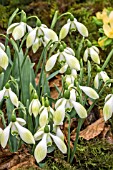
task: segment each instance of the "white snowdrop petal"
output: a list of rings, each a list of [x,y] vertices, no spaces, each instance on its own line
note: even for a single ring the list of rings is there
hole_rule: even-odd
[[[44,131],[42,130],[37,131],[34,135],[35,142],[36,141],[37,141],[41,139],[43,134],[44,134]]]
[[[62,124],[63,121],[65,117],[65,107],[61,105],[61,107],[60,105],[54,113],[53,116],[53,120],[55,125],[59,125]]]
[[[99,55],[99,50],[96,46],[92,46],[92,47]]]
[[[64,135],[59,126],[57,126],[56,131],[56,136],[57,136],[62,140],[64,141]]]
[[[33,112],[34,117],[37,117],[38,114],[40,109],[41,105],[38,99],[33,99],[30,104],[29,109],[29,114],[31,115]]]
[[[14,106],[15,105],[17,108],[19,104],[19,103],[18,99],[15,93],[10,89],[9,88],[9,93],[10,99]]]
[[[72,69],[71,74],[74,78],[77,78],[77,73],[76,69]]]
[[[100,73],[101,77],[103,80],[105,82],[110,79],[105,71],[101,71]]]
[[[1,145],[4,149],[6,146],[9,138],[10,130],[12,123],[10,123],[3,131],[1,135]]]
[[[60,105],[62,105],[63,103],[66,104],[66,99],[64,98],[58,99],[57,102],[55,103],[55,109],[57,109]],[[64,102],[65,102],[65,103]]]
[[[97,74],[94,79],[94,86],[97,90],[99,87],[99,75]]]
[[[87,37],[88,37],[88,31],[86,27],[81,23],[77,21],[78,22],[75,22],[77,29],[82,36]]]
[[[70,90],[70,99],[74,101],[76,101],[76,93],[75,89],[71,89],[73,90]]]
[[[48,112],[46,106],[43,111],[42,111],[40,115],[39,120],[40,127],[41,127],[45,126],[48,122]]]
[[[98,53],[92,48],[88,49],[90,50],[90,55],[92,59],[95,63],[100,64],[100,61]]]
[[[83,58],[84,61],[86,62],[88,58],[88,53],[89,49],[87,48],[84,53]]]
[[[36,52],[39,48],[41,46],[41,42],[39,38],[36,38],[35,41],[32,46],[33,53],[37,53]]]
[[[25,29],[23,25],[21,24],[19,24],[19,25],[15,27],[12,33],[12,35],[15,40],[19,40],[20,39],[24,36],[25,32]]]
[[[79,62],[77,58],[71,55],[64,52],[63,52],[67,63],[70,67],[72,69],[80,70],[80,66]]]
[[[0,41],[0,47],[4,52],[5,50],[5,48],[4,43],[3,45]]]
[[[6,89],[4,89],[0,91],[0,102],[1,102],[4,96],[5,90]]]
[[[111,97],[105,104],[103,110],[104,120],[106,121],[111,118],[113,111],[113,105],[112,107],[113,103],[113,98]]]
[[[0,66],[6,70],[8,66],[8,57],[6,53],[0,48]]]
[[[65,73],[68,67],[68,64],[67,63],[65,64],[64,65],[59,71],[59,73],[63,74],[64,73]]]
[[[20,125],[24,126],[26,123],[26,121],[22,118],[16,118],[16,120]]]
[[[86,118],[87,116],[87,112],[85,108],[79,103],[74,101],[72,101],[72,103],[74,107],[74,108],[81,119],[82,118]]]
[[[58,41],[58,37],[56,33],[51,29],[45,28],[43,28],[44,34],[49,40],[50,42],[50,40],[57,41]]]
[[[46,71],[50,71],[54,66],[56,62],[57,58],[59,55],[59,53],[52,55],[48,60],[45,67]]]
[[[62,139],[61,139],[57,136],[50,134],[54,142],[58,148],[63,154],[67,153],[67,148],[65,144]]]
[[[65,52],[71,55],[75,56],[75,53],[72,48],[68,47],[67,46],[64,50]]]
[[[59,38],[60,40],[65,38],[67,35],[69,31],[70,26],[70,22],[68,22],[68,23],[64,25],[61,29],[59,34]]]
[[[22,140],[28,144],[35,144],[35,142],[34,138],[32,134],[29,130],[24,127],[23,127],[17,122],[15,122],[15,126],[17,127],[18,131],[19,134]]]
[[[28,35],[26,40],[26,44],[27,48],[31,47],[33,44],[36,38],[37,27],[36,29],[35,27],[35,29],[31,31]]]
[[[47,136],[45,133],[42,139],[38,144],[35,149],[34,154],[35,158],[38,164],[40,162],[46,157],[47,153],[47,149],[46,136]]]
[[[10,25],[7,30],[7,34],[8,34],[12,33],[14,28],[20,24],[18,23],[14,23]]]
[[[95,90],[90,87],[83,86],[79,86],[82,91],[88,96],[93,99],[98,99],[99,97],[99,96]]]

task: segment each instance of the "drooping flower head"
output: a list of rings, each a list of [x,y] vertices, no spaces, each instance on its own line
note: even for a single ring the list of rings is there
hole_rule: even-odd
[[[27,48],[31,47],[32,45],[32,49],[34,53],[38,50],[39,47],[43,44],[44,46],[48,44],[47,43],[51,40],[54,41],[58,41],[58,39],[57,35],[53,30],[48,28],[46,25],[41,23],[40,20],[39,20],[37,24],[37,27],[31,30],[27,37],[26,44]]]
[[[9,138],[10,132],[10,130],[12,135],[18,135],[19,133],[20,138],[25,142],[29,144],[35,144],[35,141],[30,131],[24,127],[22,126],[26,124],[26,121],[24,119],[20,118],[16,118],[16,117],[13,113],[12,116],[12,120],[9,124],[3,131],[1,135],[1,145],[4,149],[6,146]]]
[[[0,103],[2,101],[3,97],[9,97],[11,101],[13,104],[13,106],[14,104],[17,108],[19,104],[18,97],[16,95],[11,89],[9,85],[9,83],[7,83],[3,89],[3,90],[0,91]]]
[[[35,149],[34,154],[35,158],[38,163],[40,162],[46,157],[47,153],[47,148],[53,144],[52,140],[53,142],[54,140],[54,142],[58,148],[63,154],[67,153],[67,148],[64,142],[64,136],[62,132],[59,127],[60,126],[55,126],[54,124],[53,131],[54,132],[50,132],[50,125],[45,125],[47,126],[44,126],[40,128],[39,129],[34,135],[35,140],[37,141],[41,140],[40,141],[37,145]]]
[[[75,55],[74,51],[70,48],[69,47],[65,47],[62,45],[60,45],[59,49],[56,54],[52,55],[48,60],[46,64],[46,68],[45,66],[46,71],[50,71],[55,65],[57,61],[58,61],[58,62],[61,66],[60,73],[64,73],[67,69],[69,67],[72,69],[74,69],[78,71],[79,69],[80,71],[80,65],[78,60],[75,56]]]
[[[88,30],[87,29],[82,23],[78,22],[76,18],[74,18],[73,14],[72,16],[71,14],[70,19],[68,19],[67,23],[62,27],[59,34],[59,38],[60,40],[65,38],[69,32],[71,30],[76,31],[76,28],[80,34],[84,37],[88,37]]]

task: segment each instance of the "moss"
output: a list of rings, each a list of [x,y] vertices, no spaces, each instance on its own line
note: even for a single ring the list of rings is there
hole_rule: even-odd
[[[48,159],[43,169],[50,170],[86,170],[86,169],[89,170],[112,170],[113,168],[113,145],[108,143],[103,140],[101,140],[97,138],[94,139],[90,141],[80,140],[78,145],[77,146],[76,156],[76,160],[73,165],[71,165],[66,161],[64,156],[62,155],[60,151],[56,151],[55,150],[53,158],[51,155],[50,159],[48,156]]]

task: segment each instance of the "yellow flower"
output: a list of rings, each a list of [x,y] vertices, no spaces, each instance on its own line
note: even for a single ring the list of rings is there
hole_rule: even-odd
[[[99,38],[98,43],[100,47],[104,46],[104,42],[109,38],[105,37],[103,38]]]
[[[108,23],[109,20],[108,13],[107,9],[103,9],[102,14],[101,12],[97,12],[96,15],[97,19],[101,19],[103,22],[104,23]]]

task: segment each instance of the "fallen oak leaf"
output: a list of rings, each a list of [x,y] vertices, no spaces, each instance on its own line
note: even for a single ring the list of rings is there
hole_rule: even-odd
[[[105,124],[104,118],[103,117],[99,119],[93,123],[91,125],[87,126],[87,128],[81,131],[79,136],[87,140],[93,139],[93,138],[97,136],[103,131]],[[75,135],[73,135],[72,134],[71,139],[74,141],[76,137],[76,133]]]

